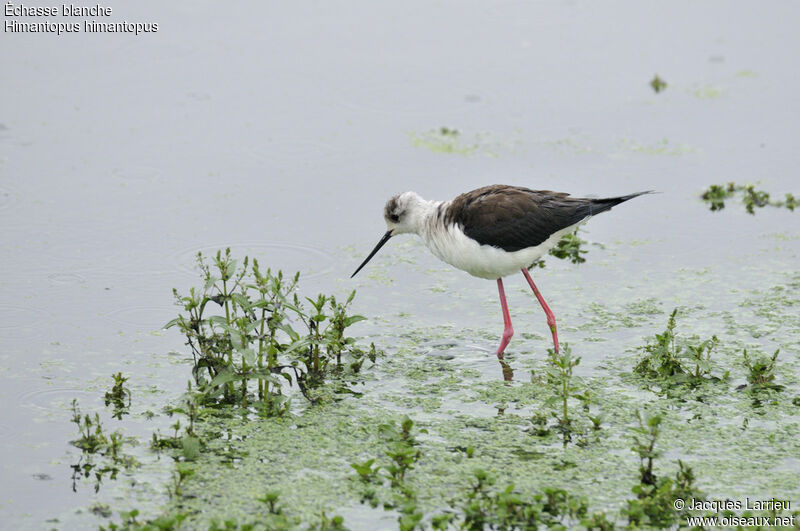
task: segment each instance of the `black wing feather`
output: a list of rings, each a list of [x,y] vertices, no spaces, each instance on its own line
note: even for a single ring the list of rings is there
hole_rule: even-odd
[[[460,224],[466,235],[481,244],[494,246],[510,252],[541,244],[558,231],[576,224],[588,217],[605,211],[616,205],[646,192],[604,199],[574,198],[565,193],[546,191],[536,191],[521,187],[494,185],[469,192],[454,199],[449,209],[449,221]]]

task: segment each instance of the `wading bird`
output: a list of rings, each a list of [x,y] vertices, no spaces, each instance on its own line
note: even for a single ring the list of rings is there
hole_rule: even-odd
[[[496,355],[501,361],[504,351],[514,333],[501,278],[521,270],[546,315],[556,353],[559,349],[555,317],[533,281],[528,270],[564,236],[592,217],[628,200],[649,192],[641,192],[623,196],[600,199],[571,197],[565,193],[532,190],[522,187],[503,185],[491,185],[462,194],[450,201],[427,201],[414,192],[406,192],[393,197],[385,205],[384,216],[388,229],[376,246],[350,278],[355,276],[390,238],[399,234],[412,233],[419,235],[432,253],[441,260],[476,277],[496,280],[498,288],[505,329]]]

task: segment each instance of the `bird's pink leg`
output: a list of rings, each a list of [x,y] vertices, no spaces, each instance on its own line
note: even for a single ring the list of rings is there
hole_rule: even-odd
[[[500,299],[504,322],[504,330],[501,343],[497,351],[497,357],[502,360],[503,357],[503,352],[510,341],[514,333],[511,321],[506,299],[503,286],[502,279],[498,277],[497,281]]]
[[[522,271],[533,292],[543,309],[546,315],[548,324],[551,331],[556,355],[559,351],[559,346],[557,333],[555,316],[548,306],[532,279],[527,269],[523,268]]]

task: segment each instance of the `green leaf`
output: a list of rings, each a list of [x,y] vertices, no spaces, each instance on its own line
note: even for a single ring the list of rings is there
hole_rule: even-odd
[[[282,353],[287,354],[294,352],[296,350],[309,346],[310,342],[307,338],[303,338],[295,341]]]
[[[226,318],[223,316],[214,315],[216,316],[211,316],[208,320],[211,324],[215,324],[220,325],[227,328],[228,324]]]
[[[183,456],[186,460],[191,461],[195,459],[199,456],[200,452],[200,441],[197,437],[189,435],[185,435],[181,441],[182,445],[182,452]]]
[[[288,323],[283,323],[279,325],[278,324],[277,328],[287,333],[292,341],[296,341],[300,338],[299,334],[295,331],[293,329]]]
[[[344,327],[346,328],[358,322],[362,321],[367,320],[367,318],[363,316],[359,315],[354,315],[349,317],[344,320]]]
[[[216,375],[216,377],[208,384],[212,387],[219,387],[224,385],[236,379],[236,375],[232,371],[225,369]]]
[[[239,293],[234,293],[231,297],[235,303],[245,310],[251,310],[252,305],[248,298],[244,295]]]

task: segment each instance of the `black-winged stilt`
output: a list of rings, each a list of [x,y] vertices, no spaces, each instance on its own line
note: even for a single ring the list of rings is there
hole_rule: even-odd
[[[501,278],[521,270],[546,315],[556,353],[559,349],[555,317],[530,276],[528,269],[557,243],[562,236],[574,230],[589,218],[625,201],[649,192],[644,192],[604,199],[574,198],[565,193],[532,190],[522,187],[503,185],[491,185],[462,194],[450,201],[427,201],[414,192],[406,192],[389,199],[384,210],[384,216],[388,229],[376,246],[350,278],[357,274],[392,236],[408,233],[417,234],[437,258],[474,276],[497,281],[504,323],[504,332],[496,356],[500,358],[514,333]]]

